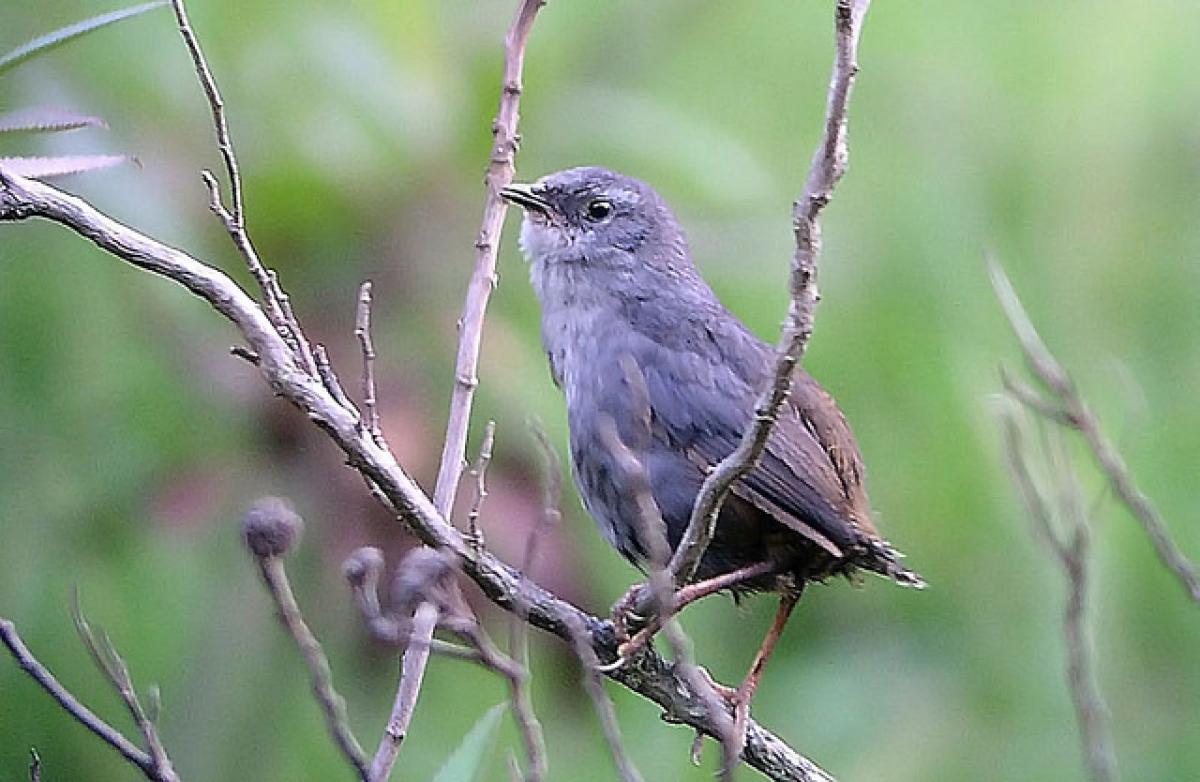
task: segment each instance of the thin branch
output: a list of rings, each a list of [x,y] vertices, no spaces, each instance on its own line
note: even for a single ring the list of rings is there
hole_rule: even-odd
[[[430,652],[430,645],[421,640],[431,638],[438,621],[438,609],[429,602],[421,602],[413,617],[410,645],[402,659],[402,671],[392,712],[371,765],[368,780],[378,782],[388,779],[412,719]]]
[[[216,143],[228,174],[232,205],[232,218],[235,226],[244,227],[244,214],[241,178],[235,153],[228,130],[224,103],[211,71],[192,27],[182,0],[171,0],[180,31],[209,104],[216,136]]]
[[[108,724],[75,698],[33,655],[22,641],[14,624],[5,618],[0,618],[0,639],[9,650],[18,665],[62,707],[72,717],[91,732],[121,754],[127,761],[135,766],[149,779],[159,782],[166,782],[176,777],[162,775],[156,766],[153,758]]]
[[[477,550],[484,546],[484,538],[478,524],[483,504],[488,495],[487,484],[487,470],[493,455],[496,425],[494,420],[489,420],[485,427],[484,434],[475,465],[471,470],[475,480],[475,497],[467,517],[467,540]]]
[[[101,631],[98,638],[80,610],[78,591],[72,595],[72,617],[79,635],[97,667],[112,685],[125,705],[145,742],[152,762],[156,778],[178,782],[176,773],[157,732],[157,727],[147,714],[138,696],[127,666],[106,633]]]
[[[778,357],[769,387],[759,396],[753,417],[736,448],[709,473],[696,496],[689,523],[669,565],[677,586],[691,581],[714,534],[718,514],[733,484],[752,470],[764,450],[779,413],[790,392],[794,372],[804,354],[813,329],[814,311],[819,297],[816,280],[821,247],[820,214],[832,196],[835,186],[845,172],[849,153],[847,141],[847,108],[857,69],[857,49],[863,21],[871,0],[837,0],[835,8],[836,52],[829,86],[824,132],[813,158],[803,193],[792,209],[795,246],[790,275],[790,304],[777,349]]]
[[[358,410],[345,391],[332,367],[332,363],[324,345],[316,344],[313,348],[314,357],[319,376],[326,388],[338,403],[361,420],[361,415]]]
[[[537,14],[547,0],[521,0],[505,41],[505,59],[502,89],[498,113],[493,124],[494,139],[485,180],[486,191],[483,217],[477,240],[475,265],[458,324],[459,336],[455,369],[455,382],[452,394],[445,438],[434,494],[434,505],[441,517],[450,518],[465,461],[466,446],[474,391],[478,383],[477,372],[484,316],[491,293],[497,283],[496,264],[500,235],[508,204],[498,195],[501,188],[511,183],[515,171],[514,162],[519,143],[518,126],[523,67],[526,45]]]
[[[630,757],[624,745],[614,705],[605,691],[601,677],[601,664],[594,650],[588,641],[586,630],[576,617],[572,616],[568,624],[571,647],[580,661],[583,671],[582,682],[599,718],[603,732],[619,776],[623,782],[643,782],[643,778]],[[533,432],[543,457],[543,522],[547,527],[556,528],[561,525],[561,512],[562,482],[559,457],[545,430],[540,426],[533,426]]]
[[[224,205],[216,177],[208,170],[201,171],[201,176],[209,192],[211,211],[218,217],[262,291],[264,309],[269,320],[281,333],[300,358],[305,369],[315,375],[317,371],[314,356],[275,274],[264,266],[246,230],[240,171],[228,128],[224,102],[190,21],[183,0],[171,0],[179,29],[210,108],[218,148],[227,172],[233,211]]]
[[[42,782],[42,764],[40,755],[35,748],[31,747],[30,750],[29,776],[30,782]]]
[[[1088,597],[1090,566],[1090,522],[1084,510],[1079,484],[1069,461],[1062,453],[1065,445],[1059,428],[1047,433],[1044,451],[1060,495],[1056,506],[1036,484],[1029,464],[1030,458],[1013,406],[1000,410],[999,416],[1008,466],[1038,537],[1046,542],[1060,564],[1068,592],[1063,621],[1069,689],[1076,714],[1086,764],[1093,782],[1112,782],[1117,779],[1117,768],[1107,709],[1095,679],[1092,648],[1088,628]]]
[[[1117,496],[1143,528],[1153,545],[1160,560],[1178,579],[1192,600],[1200,603],[1200,572],[1172,540],[1164,519],[1135,482],[1125,461],[1105,434],[1099,420],[1082,399],[1072,378],[1049,350],[1035,329],[1004,270],[994,259],[988,258],[988,265],[991,281],[1005,314],[1019,341],[1026,361],[1032,373],[1054,397],[1054,403],[1035,404],[1026,393],[1018,393],[1017,398],[1032,409],[1061,424],[1077,430],[1087,442],[1090,452]]]
[[[336,745],[364,782],[370,781],[366,756],[351,731],[345,700],[334,688],[330,664],[321,645],[305,621],[294,595],[281,558],[274,556],[256,557],[262,578],[277,609],[282,622],[301,653],[310,673],[312,690],[325,718],[326,726]]]
[[[375,369],[376,354],[371,332],[372,282],[364,281],[360,287],[357,301],[355,325],[355,336],[359,343],[362,359],[361,395],[364,413],[364,423],[369,434],[380,444],[384,445],[377,404]]]
[[[666,566],[670,550],[666,537],[666,525],[653,495],[649,477],[643,464],[621,439],[611,418],[601,420],[599,430],[601,443],[610,453],[621,472],[624,484],[630,487],[635,509],[634,517],[638,537],[647,552],[649,590],[654,613],[660,617],[671,617],[674,600],[671,575]],[[681,674],[703,698],[718,730],[717,735],[722,747],[721,780],[731,782],[741,747],[734,724],[710,683],[704,681],[692,661],[691,643],[675,619],[668,618],[663,627]],[[649,421],[649,416],[641,416],[639,420]],[[640,653],[640,648],[631,653]]]

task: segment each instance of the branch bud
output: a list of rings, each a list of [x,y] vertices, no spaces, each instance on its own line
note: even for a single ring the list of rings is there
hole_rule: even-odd
[[[303,521],[290,504],[282,498],[268,496],[258,500],[250,507],[242,521],[242,531],[247,546],[255,556],[261,558],[278,557],[286,554],[297,542],[303,529]]]

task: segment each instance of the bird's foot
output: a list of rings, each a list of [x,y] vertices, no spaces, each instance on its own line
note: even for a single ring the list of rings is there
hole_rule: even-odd
[[[623,644],[629,641],[632,632],[636,632],[645,627],[648,621],[646,614],[650,596],[648,585],[643,583],[632,585],[622,597],[613,606],[611,610],[611,617],[618,642]]]

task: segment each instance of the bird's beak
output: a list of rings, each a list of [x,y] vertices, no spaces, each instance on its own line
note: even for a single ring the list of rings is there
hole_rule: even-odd
[[[527,211],[531,210],[545,216],[550,215],[551,205],[537,191],[535,185],[521,184],[511,184],[500,189],[500,196],[508,201],[521,207]]]

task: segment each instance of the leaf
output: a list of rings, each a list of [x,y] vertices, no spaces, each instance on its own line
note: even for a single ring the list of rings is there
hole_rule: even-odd
[[[92,171],[112,167],[127,162],[136,162],[133,157],[122,155],[70,155],[46,157],[0,157],[0,167],[7,172],[25,177],[38,179]]]
[[[33,39],[0,57],[0,75],[27,60],[45,53],[74,39],[114,23],[155,9],[167,5],[167,0],[156,0],[151,2],[118,10],[97,16],[69,25]]]
[[[432,782],[469,782],[477,776],[484,762],[506,704],[501,703],[494,706],[484,714],[464,737],[439,770]]]
[[[38,133],[72,130],[87,127],[108,128],[103,118],[47,107],[31,107],[0,114],[0,134],[21,132]]]

